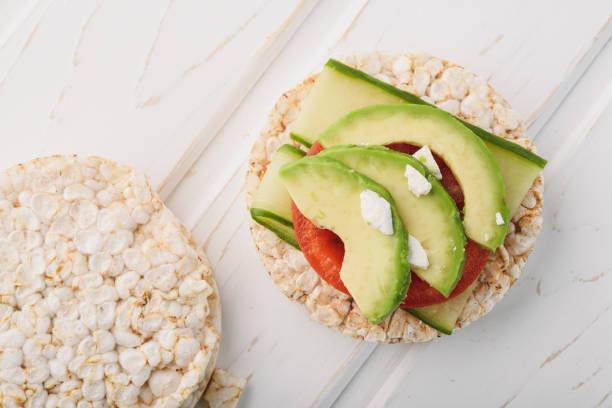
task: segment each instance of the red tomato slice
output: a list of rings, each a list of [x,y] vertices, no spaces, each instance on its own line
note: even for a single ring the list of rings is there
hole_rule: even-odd
[[[344,254],[344,246],[342,240],[332,231],[318,228],[300,212],[298,208],[292,202],[292,212],[294,227],[298,242],[303,253],[309,263],[321,278],[338,290],[350,295],[339,276]],[[450,296],[446,298],[413,272],[411,276],[411,283],[406,298],[400,307],[405,308],[421,307],[441,303],[460,294],[472,284],[483,270],[488,258],[490,251],[484,249],[469,239],[466,246],[466,259],[461,278]],[[464,203],[464,197],[460,186],[449,167],[438,156],[434,155],[443,176],[441,183],[446,190],[456,203],[458,208],[462,210]],[[414,154],[420,147],[402,143],[387,145],[388,148],[407,154]],[[316,141],[309,150],[308,155],[315,155],[325,149]]]
[[[344,246],[342,240],[333,232],[329,230],[318,228],[302,214],[293,202],[292,207],[293,222],[299,246],[307,260],[320,277],[339,291],[349,294],[340,277],[340,270],[344,255]]]
[[[440,169],[442,176],[440,182],[444,188],[455,202],[458,208],[462,213],[464,205],[464,198],[462,190],[454,175],[451,170],[441,158],[432,152],[434,158]],[[413,155],[420,147],[404,143],[396,143],[385,146],[388,148],[403,153]]]
[[[316,141],[311,147],[307,153],[307,156],[310,156],[315,155],[324,150],[323,146],[318,143],[320,142]]]
[[[468,239],[466,247],[466,254],[465,262],[461,278],[447,299],[439,292],[415,274],[411,272],[411,281],[407,295],[400,307],[403,308],[409,308],[422,307],[431,305],[441,303],[458,295],[467,289],[478,277],[486,264],[490,251],[482,248],[473,241]]]

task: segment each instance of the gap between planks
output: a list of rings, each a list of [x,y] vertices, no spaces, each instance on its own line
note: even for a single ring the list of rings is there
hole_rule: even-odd
[[[533,135],[532,140],[536,139],[539,133],[567,98],[571,91],[598,57],[612,36],[612,23],[609,19],[594,38],[590,46],[579,59],[578,61],[550,95],[542,106],[531,115],[534,119],[528,127]],[[368,408],[377,408],[385,406],[401,382],[396,377],[404,378],[412,369],[417,360],[430,343],[412,345],[403,358],[367,405]],[[608,86],[606,90],[600,97],[595,105],[589,112],[584,124],[581,128],[581,140],[586,136],[609,102],[612,96],[612,86]],[[547,179],[551,177],[558,161],[563,159],[562,155],[555,155],[555,161],[551,160],[550,166],[553,171],[547,172]],[[333,405],[334,400],[330,405],[318,405],[318,407],[327,407]],[[358,369],[351,376],[351,380],[356,376]],[[570,147],[576,147],[576,143],[572,143]],[[351,381],[347,381],[345,388],[349,385]],[[368,354],[369,358],[373,350]],[[340,396],[341,392],[336,398]]]
[[[209,122],[178,163],[160,188],[160,195],[165,198],[170,194],[209,143],[225,124],[269,65],[281,51],[283,47],[314,7],[314,3],[301,18],[295,27],[291,30],[290,24],[286,23],[291,33],[284,39],[276,52],[271,56],[260,56],[253,64],[257,68],[247,70],[248,73],[255,71],[255,75],[246,75],[235,88],[229,92],[230,97],[224,100],[217,111],[221,114],[212,116],[222,118]],[[598,55],[612,35],[612,24],[609,19],[600,30],[582,56],[577,56],[575,64],[568,69],[568,73],[546,100],[531,116],[527,121],[529,130],[534,140],[542,129],[558,109]],[[377,347],[377,344],[360,343],[351,354],[331,376],[328,382],[313,402],[313,407],[329,407],[333,405]],[[368,408],[383,407],[395,391],[400,382],[396,377],[403,378],[410,372],[418,358],[430,343],[412,345],[405,355],[395,367],[393,372],[369,402]],[[301,2],[294,13],[299,19],[301,11]],[[233,197],[233,202],[242,194],[242,190]],[[359,14],[363,11],[368,2],[365,3]],[[277,37],[273,41],[280,41]]]
[[[569,94],[574,88],[581,78],[604,48],[612,36],[612,16],[602,26],[592,40],[582,55],[578,54],[572,59],[572,63],[568,67],[568,73],[564,78],[550,94],[540,107],[535,110],[525,121],[528,131],[532,136],[531,138],[534,142],[540,132]],[[580,51],[584,51],[583,47]]]
[[[363,342],[354,351],[331,376],[328,382],[310,406],[317,407],[330,407],[338,398],[358,373],[360,369],[370,357],[378,345]],[[416,361],[429,345],[431,343],[422,343],[412,345],[400,362],[396,365],[392,373],[382,385],[378,392],[374,395],[367,406],[369,408],[383,407],[395,391],[400,382],[397,378],[404,378],[412,369]],[[612,83],[610,83],[604,93],[600,96],[584,122],[585,126],[580,126],[581,141],[600,116],[604,109],[612,98]],[[552,117],[558,108],[565,100],[570,93],[566,92],[562,99],[553,99],[548,102],[557,104],[551,110],[547,109]],[[556,163],[564,158],[556,154],[550,165],[552,170],[546,173],[549,180],[552,175],[552,171],[556,167]],[[583,66],[584,71],[575,73],[570,76],[575,78],[572,87],[576,84],[591,64]],[[228,210],[244,192],[243,187],[232,198]],[[223,216],[210,234],[208,239],[224,220]],[[234,179],[239,171],[235,170],[230,180]],[[211,203],[215,202],[219,194],[212,199]],[[591,61],[595,60],[599,54],[594,55]],[[244,165],[244,161],[237,168],[241,169]],[[572,143],[570,147],[576,147],[576,143]],[[207,239],[205,246],[209,243]],[[603,49],[602,45],[599,50]]]
[[[569,153],[579,145],[585,139],[612,99],[612,82],[609,82],[589,110],[583,121],[579,123],[574,133],[576,136],[569,142],[559,147],[551,158],[549,166],[545,171],[545,177],[549,180],[556,174],[556,170],[568,157]],[[593,46],[596,50],[591,57],[587,57],[588,50],[582,60],[591,59],[585,64],[577,64],[571,74],[566,77],[572,82],[565,93],[559,98],[549,98],[550,108],[546,107],[542,110],[550,115],[543,123],[542,128],[538,129],[538,133],[553,116],[568,97],[570,93],[597,59],[606,45],[610,40],[610,33],[605,37],[600,37],[601,44],[594,43]],[[401,382],[395,378],[399,375],[404,378],[412,369],[416,360],[422,352],[413,357],[407,356],[400,362],[370,401],[368,408],[376,408],[386,406],[394,392]],[[504,408],[510,405],[518,395],[519,391],[530,381],[531,375],[516,393],[503,404]],[[558,89],[564,88],[566,84],[560,83]],[[545,360],[540,369],[549,361]],[[579,335],[572,342],[576,341],[581,336]],[[426,348],[430,343],[422,345]],[[412,347],[408,352],[412,352]]]
[[[201,131],[158,188],[158,192],[162,199],[167,199],[213,138],[218,134],[234,112],[241,104],[252,88],[265,72],[269,65],[273,62],[296,31],[313,9],[319,0],[309,0],[300,2],[291,14],[266,41],[265,46],[249,63],[245,69],[245,73],[223,97],[221,102],[215,110],[211,118],[203,127]]]

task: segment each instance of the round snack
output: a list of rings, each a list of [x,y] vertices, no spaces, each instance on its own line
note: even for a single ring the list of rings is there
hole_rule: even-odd
[[[5,407],[193,407],[204,390],[215,364],[220,336],[220,306],[216,285],[202,250],[196,245],[189,232],[163,204],[151,188],[144,175],[128,167],[98,157],[52,156],[31,161],[0,172],[0,406]]]
[[[525,130],[517,114],[503,98],[485,81],[462,68],[447,61],[424,55],[388,55],[373,53],[343,58],[344,63],[425,100],[452,114],[496,135],[510,140],[533,152],[535,148],[525,136]],[[353,300],[321,279],[308,263],[302,253],[280,239],[272,232],[251,220],[251,232],[268,273],[286,296],[305,307],[311,318],[352,337],[382,343],[417,342],[430,340],[442,334],[405,311],[398,309],[382,323],[372,326],[361,313]],[[508,232],[504,242],[490,257],[456,323],[456,328],[462,328],[490,311],[501,299],[519,277],[541,229],[542,219],[543,180],[540,174],[534,182],[508,226]],[[280,97],[269,116],[267,124],[252,148],[246,180],[247,204],[249,208],[263,176],[274,152],[283,144],[299,145],[289,137],[291,128],[317,77],[316,73]]]

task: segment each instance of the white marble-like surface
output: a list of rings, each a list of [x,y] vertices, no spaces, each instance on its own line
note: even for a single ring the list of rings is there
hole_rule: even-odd
[[[407,2],[395,0],[234,0],[223,2],[187,0],[0,0],[0,108],[1,168],[47,153],[99,154],[143,169],[207,251],[222,294],[224,327],[219,365],[251,379],[239,406],[339,406],[438,406],[461,402],[475,406],[612,406],[612,360],[608,351],[611,337],[607,248],[612,244],[606,175],[611,172],[610,151],[612,80],[611,20],[612,4],[606,0],[567,2],[517,0],[512,2]],[[249,235],[242,186],[248,151],[276,97],[319,67],[330,55],[371,50],[421,51],[452,60],[488,79],[524,117],[541,154],[547,157],[545,227],[522,280],[490,315],[458,333],[427,345],[376,346],[354,341],[316,324],[277,290],[262,267]]]

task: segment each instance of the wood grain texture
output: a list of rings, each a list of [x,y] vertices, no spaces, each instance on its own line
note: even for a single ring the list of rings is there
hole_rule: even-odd
[[[525,278],[489,316],[473,325],[471,329],[432,345],[421,358],[421,363],[401,383],[388,406],[399,407],[409,400],[418,406],[426,406],[431,400],[424,387],[436,380],[445,392],[439,392],[436,403],[446,404],[459,400],[470,401],[473,406],[597,406],[610,391],[612,364],[607,348],[612,336],[612,303],[608,294],[612,288],[612,271],[605,255],[609,249],[609,236],[612,231],[612,217],[608,209],[610,191],[598,188],[612,169],[608,158],[612,145],[609,135],[612,128],[612,96],[610,92],[612,63],[612,43],[609,43],[538,136],[540,152],[550,159],[550,165],[544,172],[546,181],[545,202],[547,206],[542,234],[532,258],[528,264]],[[445,368],[443,376],[437,368],[443,364]],[[486,393],[475,391],[485,389]]]
[[[6,39],[0,49],[0,133],[17,139],[35,141],[35,143],[18,143],[0,153],[0,160],[8,166],[35,156],[57,153],[98,154],[146,170],[154,185],[159,186],[170,176],[166,184],[168,192],[189,168],[191,159],[228,117],[314,5],[317,0],[261,0],[257,1],[237,0],[220,8],[214,2],[147,0],[124,2],[113,0],[78,0],[54,1],[40,0],[29,9],[25,8],[14,17],[24,21],[14,28],[6,27]]]
[[[321,65],[329,55],[338,55],[342,50],[365,49],[358,39],[352,38],[359,33],[361,23],[370,30],[380,30],[381,23],[375,14],[368,18],[369,8],[381,3],[356,2],[350,3],[352,15],[343,14],[329,2],[324,2],[316,8],[278,58],[273,66],[266,73],[219,135],[220,140],[213,140],[210,151],[206,150],[193,168],[202,178],[191,177],[180,185],[170,201],[172,207],[182,211],[192,205],[194,197],[190,192],[195,191],[199,182],[223,163],[229,169],[234,171],[243,163],[240,159],[249,153],[250,145],[267,113],[267,109],[281,92]],[[359,373],[354,384],[362,384],[354,386],[352,383],[338,402],[337,406],[352,406],[356,403],[374,395],[364,390],[375,390],[385,385],[386,376],[372,374],[369,365],[371,361],[378,361],[383,367],[401,357],[407,351],[390,350],[386,352],[376,352],[376,360],[368,359],[363,371],[358,371],[362,364],[346,365],[347,359],[355,358],[360,362],[361,354],[352,355],[352,349],[347,349],[341,355],[330,357],[336,359],[338,367],[345,367],[343,376],[339,378],[334,376],[335,371],[325,373],[329,381],[322,383],[326,394],[323,400],[312,399],[302,405],[329,406],[336,398],[343,386],[333,387],[335,383],[343,385],[355,374]],[[543,92],[549,95],[569,78],[577,80],[588,66],[579,67],[567,74],[566,70],[570,63],[570,54],[563,50],[568,60],[566,64],[557,68],[560,83],[550,83],[546,91],[542,91],[543,84],[521,89],[520,97],[531,102]],[[227,234],[233,234],[235,230],[229,227],[226,233],[216,225],[230,222],[235,227],[236,223],[227,221],[232,215],[226,216],[219,220],[220,213],[212,207],[206,207],[214,220],[208,221],[204,217],[197,226],[204,231],[214,233],[206,238],[211,242],[220,239],[216,249],[210,247],[209,252],[214,253],[224,248]],[[488,53],[494,53],[495,47],[504,47],[503,37],[483,56],[478,55],[482,48],[476,52],[477,47],[460,50],[475,54],[473,61],[481,63]],[[529,109],[537,110],[539,106],[530,103],[525,106],[511,98],[510,102],[525,116],[529,116],[533,113]],[[226,188],[222,188],[220,181],[216,180],[212,182],[220,188],[219,202],[223,203],[237,199]],[[508,62],[520,67],[520,60],[525,55],[517,54],[512,58],[512,48],[499,51],[507,53]],[[576,47],[587,53],[590,47],[581,47],[585,44],[590,44],[594,34],[594,29],[590,33],[582,36],[584,43]],[[402,38],[417,36],[419,27],[403,27]],[[517,27],[507,34],[510,38],[522,36],[526,42],[530,32],[521,33],[522,27]],[[419,36],[421,49],[434,49],[439,45],[434,42],[428,44],[428,37]],[[268,401],[264,390],[253,390],[258,396],[252,396],[253,401]],[[538,45],[544,58],[552,58],[544,41]],[[233,273],[258,273],[266,279],[264,270],[254,266],[247,272],[236,271]],[[318,27],[329,25],[329,30],[316,37],[311,35]],[[540,72],[543,77],[547,67],[537,68],[542,71],[535,72],[534,67],[524,71],[536,76]],[[397,368],[400,371],[413,367],[414,361],[407,357],[404,367]],[[340,15],[344,26],[340,27],[330,16]],[[551,114],[563,98],[547,101],[556,104],[549,109]],[[236,353],[230,349],[222,349],[222,358]],[[209,193],[199,193],[204,202],[210,202]],[[557,35],[564,31],[561,20],[556,29]],[[472,64],[467,64],[464,55],[460,61],[470,69]],[[352,396],[351,403],[343,403],[347,395]],[[310,49],[308,58],[303,55],[303,49]],[[231,245],[224,258],[231,257]],[[462,21],[466,24],[477,24],[476,18],[470,22]],[[309,323],[303,315],[300,324]],[[304,359],[296,356],[295,365]],[[381,49],[394,49],[390,46],[380,46]],[[234,194],[239,194],[238,188],[233,188]],[[379,395],[379,401],[389,396]],[[518,85],[506,84],[509,89]],[[217,270],[225,269],[222,265],[218,265]],[[373,349],[368,349],[364,354],[370,354]],[[592,18],[600,18],[594,12]],[[365,384],[377,384],[366,388]],[[239,256],[246,256],[242,250]],[[448,51],[441,56],[447,57]],[[395,389],[387,387],[393,393]],[[291,348],[297,345],[286,345]],[[451,53],[459,53],[457,49]],[[298,347],[303,347],[301,341]],[[503,66],[496,68],[503,70]],[[260,102],[267,101],[266,105]],[[493,40],[497,37],[492,35]]]

